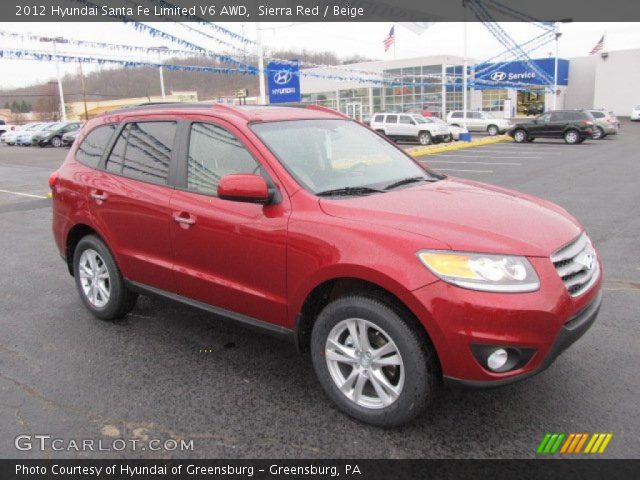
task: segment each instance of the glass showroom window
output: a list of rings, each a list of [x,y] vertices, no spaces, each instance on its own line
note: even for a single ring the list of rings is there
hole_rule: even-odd
[[[502,111],[504,106],[504,101],[508,98],[508,94],[506,89],[490,89],[482,91],[482,111]]]

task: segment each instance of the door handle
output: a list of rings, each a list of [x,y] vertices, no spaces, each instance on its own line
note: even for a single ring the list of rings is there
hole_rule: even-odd
[[[173,218],[176,223],[180,224],[180,226],[184,228],[188,228],[196,223],[196,219],[187,213],[185,212],[181,212],[183,213],[177,213],[173,214]]]
[[[96,202],[100,203],[106,201],[108,196],[103,193],[98,191],[95,191],[90,193],[91,198],[92,198],[97,201]]]

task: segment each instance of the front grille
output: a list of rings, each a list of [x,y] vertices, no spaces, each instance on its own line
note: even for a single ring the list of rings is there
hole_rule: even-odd
[[[585,292],[594,284],[598,277],[599,273],[599,268],[595,250],[592,245],[586,234],[582,233],[578,238],[566,246],[551,255],[551,260],[553,264],[571,296],[578,296]]]

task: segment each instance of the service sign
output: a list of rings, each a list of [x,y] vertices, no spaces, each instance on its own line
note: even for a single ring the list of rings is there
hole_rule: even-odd
[[[297,61],[283,62],[272,61],[267,65],[268,76],[269,100],[271,104],[280,103],[291,103],[300,102],[301,98],[299,71],[299,65]]]
[[[536,86],[547,86],[551,83],[544,78],[540,76],[539,71],[543,72],[552,84],[554,75],[555,62],[555,58],[533,59],[532,62],[536,68],[533,68],[525,62],[521,61],[516,61],[487,65],[477,66],[476,69],[475,79],[481,81],[476,83],[475,88],[499,88],[500,84],[504,84],[507,89],[510,83],[518,85],[522,84]],[[558,59],[558,85],[565,86],[568,84],[568,79],[569,61],[564,59]]]

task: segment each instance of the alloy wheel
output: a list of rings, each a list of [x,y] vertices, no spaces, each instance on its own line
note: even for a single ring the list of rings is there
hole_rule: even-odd
[[[429,134],[429,133],[424,132],[419,135],[419,140],[420,144],[425,145],[429,145],[431,142],[431,138]]]
[[[579,139],[578,133],[574,131],[570,131],[565,134],[565,139],[567,143],[572,144],[577,143]]]
[[[111,284],[109,272],[104,261],[98,252],[92,249],[88,249],[82,252],[79,263],[79,269],[80,283],[84,294],[90,304],[97,308],[103,308],[109,301],[111,290]]]
[[[56,137],[55,136],[52,140],[52,145],[55,147],[59,147],[61,146],[61,142],[60,138]]]
[[[519,143],[521,143],[525,141],[526,139],[526,135],[524,131],[520,130],[519,130],[515,132],[514,137],[515,141]]]
[[[405,377],[405,368],[399,349],[388,333],[375,324],[367,320],[356,318],[350,318],[341,321],[333,327],[327,338],[325,348],[325,358],[330,375],[337,388],[350,400],[359,406],[371,409],[379,409],[387,407],[398,399],[403,389]]]

